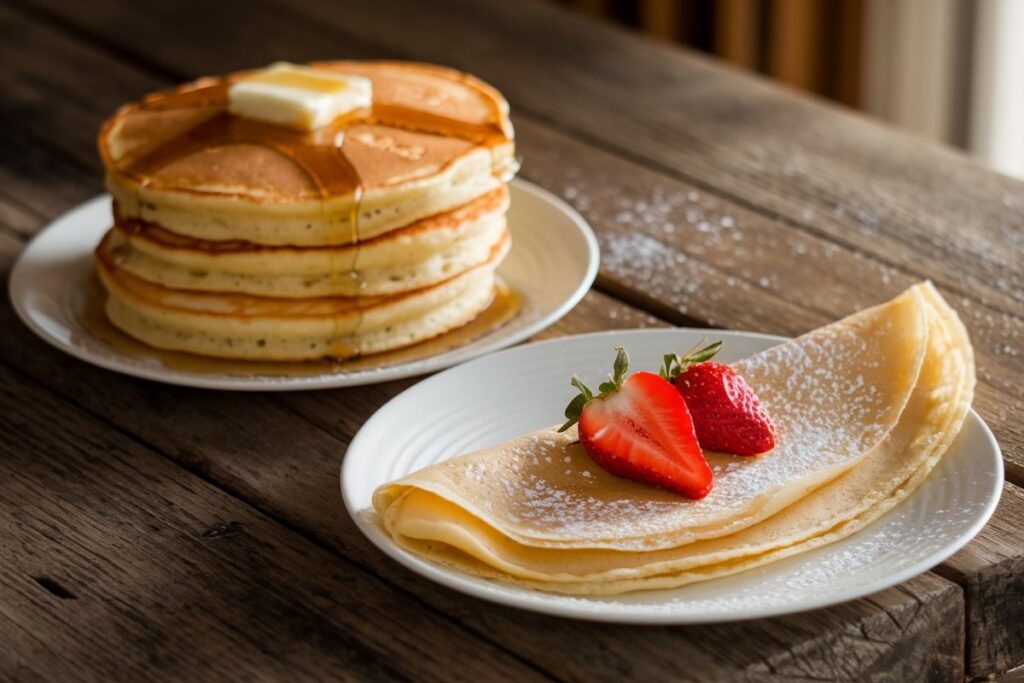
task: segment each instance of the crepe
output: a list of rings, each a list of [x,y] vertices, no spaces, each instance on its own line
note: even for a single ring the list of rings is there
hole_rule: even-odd
[[[602,594],[675,586],[734,573],[835,541],[865,526],[906,497],[930,472],[961,427],[973,393],[973,359],[964,327],[930,284],[923,284],[883,306],[866,311],[735,364],[776,420],[780,440],[776,451],[756,459],[709,454],[716,477],[715,490],[700,502],[612,477],[594,465],[572,435],[548,430],[426,469],[378,489],[373,501],[381,523],[400,546],[461,570],[552,591],[579,594]]]

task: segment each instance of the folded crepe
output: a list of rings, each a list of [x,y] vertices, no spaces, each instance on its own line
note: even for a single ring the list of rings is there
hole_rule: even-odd
[[[777,447],[772,453],[753,458],[707,453],[715,478],[714,490],[698,502],[610,475],[595,465],[578,442],[575,429],[560,434],[552,427],[481,451],[442,462],[380,487],[372,502],[380,523],[400,547],[462,571],[548,591],[575,594],[606,594],[678,586],[735,573],[841,539],[872,522],[912,492],[935,466],[963,425],[974,391],[973,353],[963,324],[930,283],[923,283],[892,300],[765,351],[733,365],[754,389],[777,425]]]

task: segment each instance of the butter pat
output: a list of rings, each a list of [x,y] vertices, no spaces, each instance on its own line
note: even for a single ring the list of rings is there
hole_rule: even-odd
[[[309,130],[317,129],[328,124],[337,117],[353,111],[370,107],[372,103],[372,82],[364,77],[280,62],[238,80],[229,87],[228,97],[230,114],[256,119],[279,125]]]

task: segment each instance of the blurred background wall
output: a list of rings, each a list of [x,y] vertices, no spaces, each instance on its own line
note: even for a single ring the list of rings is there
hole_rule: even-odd
[[[795,87],[851,106],[922,135],[963,148],[999,171],[1024,178],[1024,0],[552,0],[580,11],[624,24],[655,38],[677,42],[714,55],[741,68],[757,71]]]

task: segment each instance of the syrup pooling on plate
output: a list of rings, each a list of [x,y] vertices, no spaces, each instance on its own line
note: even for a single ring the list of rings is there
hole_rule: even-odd
[[[344,153],[344,144],[348,137],[345,128],[341,128],[336,131],[334,156],[346,167],[350,178],[354,180],[352,187],[352,202],[349,212],[347,226],[337,225],[337,229],[331,230],[332,242],[330,251],[331,265],[329,277],[333,286],[341,276],[357,283],[357,291],[365,288],[366,284],[365,276],[358,270],[358,261],[360,238],[359,227],[363,197],[365,193],[364,184],[355,167]],[[333,357],[342,358],[353,355],[350,342],[346,341],[359,332],[363,321],[362,312],[352,323],[343,326],[339,317],[334,318],[333,340],[330,353]],[[321,211],[325,212],[324,200],[330,197],[321,186]],[[347,245],[355,245],[355,249],[341,250]],[[341,252],[348,256],[341,257]]]
[[[329,281],[335,291],[351,291],[351,281],[355,280],[355,297],[366,284],[358,266],[361,238],[360,226],[367,187],[346,146],[354,143],[414,160],[425,151],[395,138],[378,128],[384,126],[493,146],[508,142],[511,138],[498,98],[464,102],[447,90],[441,80],[425,84],[402,74],[386,73],[370,64],[319,64],[326,69],[362,75],[373,80],[377,93],[372,106],[337,118],[327,126],[309,132],[228,114],[228,86],[246,73],[220,78],[207,78],[172,92],[150,95],[133,111],[124,112],[124,117],[160,113],[166,114],[156,127],[159,133],[156,147],[123,155],[116,161],[107,158],[113,168],[149,187],[155,174],[173,164],[198,154],[213,154],[230,146],[256,146],[273,151],[291,160],[311,181],[319,198],[321,217],[328,226],[325,240],[330,256]],[[361,330],[362,314],[358,301],[353,301],[360,316],[348,316],[343,324],[337,319],[332,354],[342,357],[351,353],[348,341]],[[456,114],[487,106],[485,122],[466,121],[444,115],[450,106]],[[330,207],[328,201],[351,196],[351,203]],[[501,178],[508,175],[506,168],[494,171]],[[427,68],[428,80],[436,77]]]

